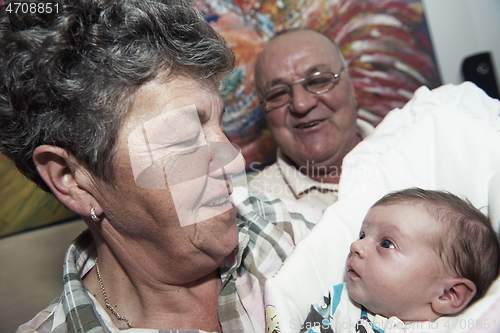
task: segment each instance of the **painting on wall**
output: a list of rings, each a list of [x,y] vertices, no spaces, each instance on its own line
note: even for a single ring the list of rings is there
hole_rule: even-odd
[[[223,35],[234,50],[237,63],[236,69],[227,79],[222,91],[226,109],[224,124],[229,139],[240,146],[246,159],[247,169],[262,167],[274,161],[276,148],[265,125],[253,83],[254,65],[258,55],[270,37],[282,30],[293,28],[310,28],[326,34],[338,44],[349,66],[349,72],[354,83],[359,110],[358,116],[376,126],[390,110],[401,107],[409,100],[416,89],[423,85],[433,88],[440,85],[440,79],[421,0],[215,0],[195,0],[195,5],[215,29]]]

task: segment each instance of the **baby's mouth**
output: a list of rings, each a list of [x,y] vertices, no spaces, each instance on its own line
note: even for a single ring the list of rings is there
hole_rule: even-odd
[[[358,278],[360,277],[358,273],[353,269],[352,268],[351,266],[348,266],[347,271],[347,275],[350,277],[358,277]]]

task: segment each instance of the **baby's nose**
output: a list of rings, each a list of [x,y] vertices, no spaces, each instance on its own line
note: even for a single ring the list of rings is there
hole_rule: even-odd
[[[366,250],[361,239],[359,239],[357,240],[351,244],[350,248],[350,252],[360,257],[360,258],[364,258],[366,255]]]

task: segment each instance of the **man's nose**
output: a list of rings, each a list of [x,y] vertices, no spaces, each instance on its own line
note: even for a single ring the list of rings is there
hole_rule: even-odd
[[[365,245],[363,241],[360,239],[357,240],[351,244],[350,248],[350,252],[355,255],[359,256],[361,258],[365,258],[367,254],[367,250]]]
[[[292,96],[291,97],[290,108],[291,112],[300,115],[304,115],[308,113],[318,102],[317,95],[311,93],[306,90],[302,84],[298,83],[291,86],[291,92]]]

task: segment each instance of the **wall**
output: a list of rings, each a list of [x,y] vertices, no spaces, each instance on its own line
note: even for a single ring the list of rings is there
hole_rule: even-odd
[[[493,59],[493,63],[496,73],[497,84],[500,84],[500,0],[422,0],[427,21],[441,77],[443,83],[450,83],[457,84],[463,81],[461,73],[461,68],[463,59],[476,53],[490,51]]]

